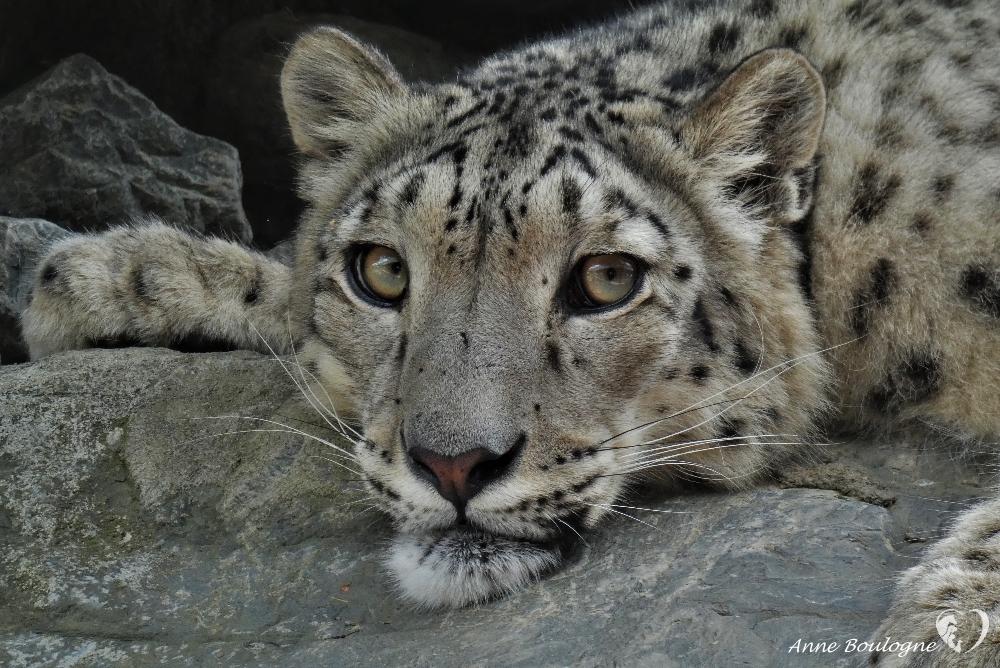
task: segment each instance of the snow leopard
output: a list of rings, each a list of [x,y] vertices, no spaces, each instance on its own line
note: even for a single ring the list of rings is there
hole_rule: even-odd
[[[303,34],[289,51],[279,84],[291,134],[301,155],[299,191],[308,205],[299,225],[291,267],[224,240],[195,237],[156,221],[60,240],[42,262],[22,326],[33,360],[68,349],[142,345],[194,350],[243,348],[294,354],[343,423],[364,483],[396,528],[387,563],[404,596],[421,607],[464,606],[505,595],[559,568],[572,544],[637,490],[691,480],[727,488],[745,487],[783,465],[825,429],[892,430],[919,423],[989,442],[1000,430],[1000,11],[991,0],[721,0],[648,6],[611,21],[497,54],[445,84],[405,83],[383,55],[334,27]],[[904,578],[880,635],[924,641],[936,638],[934,619],[942,609],[985,610],[1000,623],[1000,501],[976,507]],[[996,665],[1000,642],[993,636],[978,654],[934,654],[935,665]],[[870,665],[910,665],[928,657],[874,651]]]

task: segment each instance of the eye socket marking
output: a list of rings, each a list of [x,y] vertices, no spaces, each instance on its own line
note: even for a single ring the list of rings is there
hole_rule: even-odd
[[[639,260],[624,254],[603,254],[585,257],[578,264],[570,277],[568,297],[571,307],[585,311],[603,309],[624,302],[634,294],[642,276],[643,268]]]
[[[355,252],[353,261],[350,266],[351,282],[361,296],[376,305],[387,307],[397,305],[405,295],[408,284],[408,273],[406,265],[401,256],[394,250],[385,246],[371,245],[361,247]]]

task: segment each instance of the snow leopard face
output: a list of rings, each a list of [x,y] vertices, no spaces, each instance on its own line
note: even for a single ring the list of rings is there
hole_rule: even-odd
[[[303,36],[286,64],[281,84],[293,134],[306,157],[301,184],[311,204],[300,238],[297,279],[308,287],[306,356],[326,390],[358,417],[357,459],[370,492],[392,518],[399,534],[387,562],[407,597],[423,606],[463,606],[514,590],[558,565],[568,545],[616,508],[634,476],[650,473],[740,485],[785,451],[783,434],[803,431],[819,404],[817,345],[798,280],[800,259],[790,228],[810,209],[813,163],[824,111],[823,85],[805,59],[788,50],[769,50],[744,63],[716,91],[689,105],[654,100],[663,93],[616,80],[599,57],[582,61],[558,43],[489,62],[454,85],[408,88],[382,57],[332,28]]]

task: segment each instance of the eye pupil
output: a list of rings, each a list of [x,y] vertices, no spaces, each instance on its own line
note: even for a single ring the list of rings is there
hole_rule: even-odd
[[[617,274],[617,270],[613,268],[608,268],[606,274],[608,281],[612,281],[616,278]]]

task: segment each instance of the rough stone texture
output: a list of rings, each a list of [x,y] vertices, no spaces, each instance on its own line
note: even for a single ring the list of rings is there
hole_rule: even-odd
[[[249,242],[252,235],[241,205],[241,174],[237,151],[220,140],[198,135],[182,128],[121,79],[108,73],[94,59],[81,54],[68,58],[37,79],[0,100],[0,214],[19,217],[40,217],[75,231],[99,230],[145,214],[156,214],[175,226]]]
[[[900,499],[889,510],[823,490],[763,488],[738,494],[690,494],[636,502],[657,511],[631,510],[590,535],[568,568],[507,600],[457,612],[417,613],[398,604],[379,558],[390,532],[379,515],[370,510],[355,478],[335,463],[330,447],[256,418],[270,419],[322,436],[330,435],[274,360],[250,353],[188,355],[153,349],[69,352],[34,364],[0,367],[0,666],[131,666],[164,665],[275,666],[349,665],[398,666],[847,666],[860,657],[842,654],[789,656],[786,649],[799,638],[812,642],[868,638],[888,605],[892,575],[911,563],[921,540],[938,533],[949,512],[980,489],[980,477],[939,449],[897,444],[850,444],[830,449],[838,461],[867,466],[873,479]]]
[[[36,268],[47,247],[60,238],[71,234],[46,220],[8,218],[0,216],[0,364],[28,361],[28,350],[21,338],[19,315],[26,306]]]
[[[479,58],[457,48],[447,49],[437,42],[401,29],[334,14],[301,14],[284,11],[253,18],[238,23],[219,37],[205,83],[206,109],[199,125],[206,132],[233,144],[240,152],[245,183],[244,199],[249,210],[255,213],[254,230],[259,242],[266,246],[289,235],[296,223],[300,207],[292,194],[294,186],[294,164],[290,158],[295,152],[280,99],[279,78],[282,65],[290,47],[301,33],[319,25],[331,25],[342,29],[382,51],[408,81],[440,81],[454,77],[461,65],[473,63]]]

